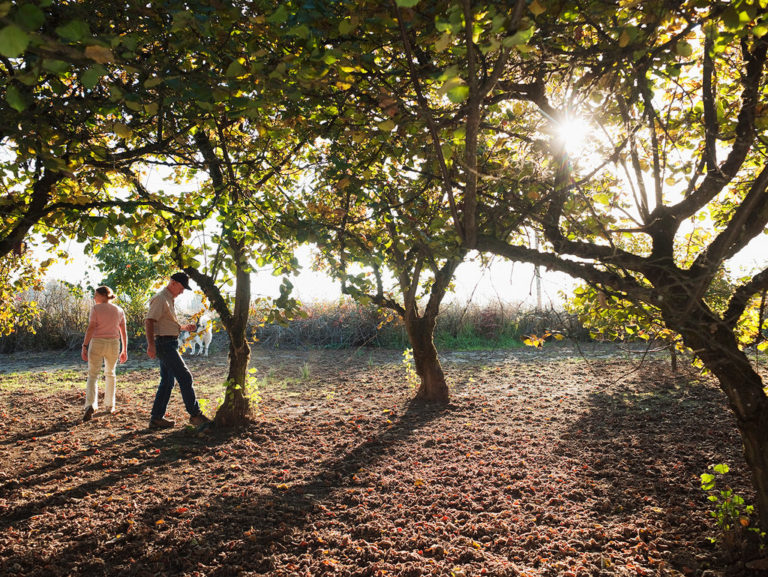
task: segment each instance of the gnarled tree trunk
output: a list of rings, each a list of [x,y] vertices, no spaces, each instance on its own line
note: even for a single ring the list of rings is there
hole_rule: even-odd
[[[208,298],[213,308],[217,312],[230,340],[229,359],[229,369],[227,378],[224,402],[219,408],[214,419],[217,427],[236,427],[245,424],[249,419],[251,410],[247,388],[247,380],[250,357],[250,347],[247,341],[247,325],[249,317],[251,289],[251,280],[249,272],[243,267],[238,265],[236,275],[234,309],[230,312],[227,302],[211,278],[190,267],[184,269],[201,288]],[[237,262],[245,262],[242,258],[244,248],[241,243],[232,241],[231,246]]]
[[[404,320],[413,350],[413,355],[416,371],[421,380],[416,396],[417,399],[430,402],[447,403],[449,399],[449,391],[433,339],[436,319],[434,315],[427,314],[423,317],[418,317],[414,311],[405,316]]]
[[[217,426],[228,427],[236,427],[246,423],[250,415],[250,406],[247,388],[247,379],[250,356],[250,349],[246,338],[250,304],[251,286],[250,273],[238,265],[236,276],[236,288],[234,309],[227,327],[227,331],[230,339],[229,364],[229,371],[226,383],[225,400],[217,412],[215,419]],[[234,250],[235,256],[239,258],[244,247],[238,245]]]
[[[740,349],[732,330],[704,305],[700,304],[697,310],[692,312],[689,307],[680,307],[675,310],[663,310],[665,320],[669,326],[681,334],[687,346],[691,348],[718,380],[727,397],[743,441],[746,462],[751,472],[756,495],[760,523],[762,530],[768,530],[768,397],[764,392],[762,379],[752,366],[747,356]],[[686,311],[681,316],[680,311]]]

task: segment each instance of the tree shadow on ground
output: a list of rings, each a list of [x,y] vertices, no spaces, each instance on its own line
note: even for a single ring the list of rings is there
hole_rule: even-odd
[[[134,478],[152,471],[160,472],[173,469],[179,462],[206,452],[210,446],[227,441],[224,437],[199,439],[193,430],[181,428],[171,432],[155,433],[147,429],[130,431],[99,443],[97,452],[90,446],[70,453],[65,457],[57,456],[36,467],[28,467],[15,478],[0,484],[0,498],[15,489],[67,480],[67,489],[27,502],[20,506],[6,508],[0,515],[0,531],[55,507],[63,507],[87,496],[122,485]],[[117,465],[112,457],[100,458],[99,455],[108,455],[112,449],[127,465]],[[124,453],[120,451],[130,441],[133,447]]]
[[[738,432],[723,393],[712,382],[689,374],[673,373],[661,364],[648,364],[644,370],[607,391],[598,391],[588,395],[588,409],[561,437],[561,454],[578,454],[583,462],[583,472],[594,492],[586,497],[596,522],[611,527],[636,527],[640,519],[646,526],[638,528],[644,541],[660,540],[664,549],[672,549],[672,565],[679,569],[699,569],[703,562],[686,552],[690,543],[707,543],[706,536],[713,535],[715,522],[703,515],[693,516],[689,512],[706,502],[707,496],[700,488],[700,475],[715,463],[728,462],[734,472],[728,482],[741,494],[749,498],[752,494]]]
[[[370,468],[386,453],[412,437],[424,426],[445,414],[450,408],[410,401],[397,419],[359,442],[344,454],[332,455],[317,462],[314,476],[287,487],[255,487],[246,493],[218,497],[207,506],[204,517],[190,520],[191,524],[204,532],[204,537],[189,544],[190,550],[175,552],[175,559],[164,568],[174,571],[189,570],[185,558],[199,556],[199,551],[194,551],[202,540],[210,552],[226,550],[228,555],[248,559],[248,571],[269,571],[275,569],[274,552],[291,547],[301,553],[302,543],[292,543],[289,535],[309,529],[315,515],[332,515],[331,508],[344,500],[344,492],[355,485],[353,474],[364,468]],[[229,524],[240,526],[247,537],[237,542],[226,542],[221,535],[233,535],[231,530],[217,531],[220,526]],[[209,577],[221,577],[238,573],[239,567],[219,567],[205,573]],[[130,550],[121,552],[122,558],[128,553],[137,560],[137,568],[142,565],[142,544],[136,542]],[[144,516],[150,518],[162,512],[148,510]]]

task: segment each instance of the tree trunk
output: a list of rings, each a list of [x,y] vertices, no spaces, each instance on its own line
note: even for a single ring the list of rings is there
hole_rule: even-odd
[[[244,425],[250,417],[250,405],[247,387],[247,379],[250,356],[250,348],[247,341],[247,326],[249,315],[251,284],[250,273],[238,266],[236,274],[236,287],[234,309],[226,327],[230,341],[229,360],[229,369],[224,402],[217,412],[215,419],[217,427],[236,427]],[[242,250],[242,246],[236,246],[235,252]]]
[[[416,371],[421,380],[420,386],[416,395],[417,399],[429,402],[445,403],[449,402],[449,391],[433,339],[436,317],[429,315],[420,318],[414,313],[406,314],[405,322],[406,328],[413,351],[413,355]]]
[[[721,388],[726,394],[742,438],[746,463],[751,471],[753,484],[756,494],[758,514],[762,530],[768,530],[768,397],[764,392],[762,379],[754,369],[746,355],[739,348],[733,332],[712,313],[706,310],[682,317],[669,311],[664,311],[670,327],[681,334],[687,346],[694,350],[704,364],[717,378]]]
[[[671,370],[676,373],[678,370],[678,357],[675,344],[674,343],[669,345],[669,349],[671,366]]]
[[[250,348],[244,337],[241,343],[237,344],[233,341],[230,334],[229,367],[224,402],[216,413],[215,420],[217,427],[227,428],[240,426],[248,421],[250,414],[250,404],[247,392],[247,377],[250,358]]]

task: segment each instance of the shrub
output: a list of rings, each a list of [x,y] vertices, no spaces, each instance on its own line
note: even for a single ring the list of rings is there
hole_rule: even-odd
[[[64,282],[53,281],[46,284],[42,291],[28,291],[20,295],[23,302],[37,302],[37,313],[30,325],[21,327],[10,335],[0,338],[0,352],[13,352],[21,350],[78,349],[87,328],[90,306],[89,292],[86,296],[84,289]]]
[[[285,324],[269,324],[251,327],[251,333],[258,342],[267,346],[292,348],[303,347],[340,348],[370,346],[404,349],[410,346],[403,323],[395,313],[380,310],[374,306],[364,306],[343,298],[340,302],[317,302],[304,305],[301,313],[303,318],[297,318]],[[574,316],[558,311],[538,311],[526,309],[519,304],[499,302],[481,305],[471,303],[461,304],[453,302],[445,305],[438,318],[435,334],[435,343],[442,349],[507,348],[517,346],[527,334],[550,330],[582,338],[588,338],[588,334]]]

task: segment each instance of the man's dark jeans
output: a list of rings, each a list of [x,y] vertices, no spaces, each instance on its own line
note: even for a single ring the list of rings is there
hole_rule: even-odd
[[[190,416],[195,416],[201,414],[193,386],[193,378],[190,372],[178,351],[178,341],[176,337],[155,337],[155,344],[157,357],[160,363],[161,379],[156,394],[151,414],[151,419],[158,419],[164,417],[169,400],[173,389],[174,381],[178,381],[183,401],[186,409]]]

